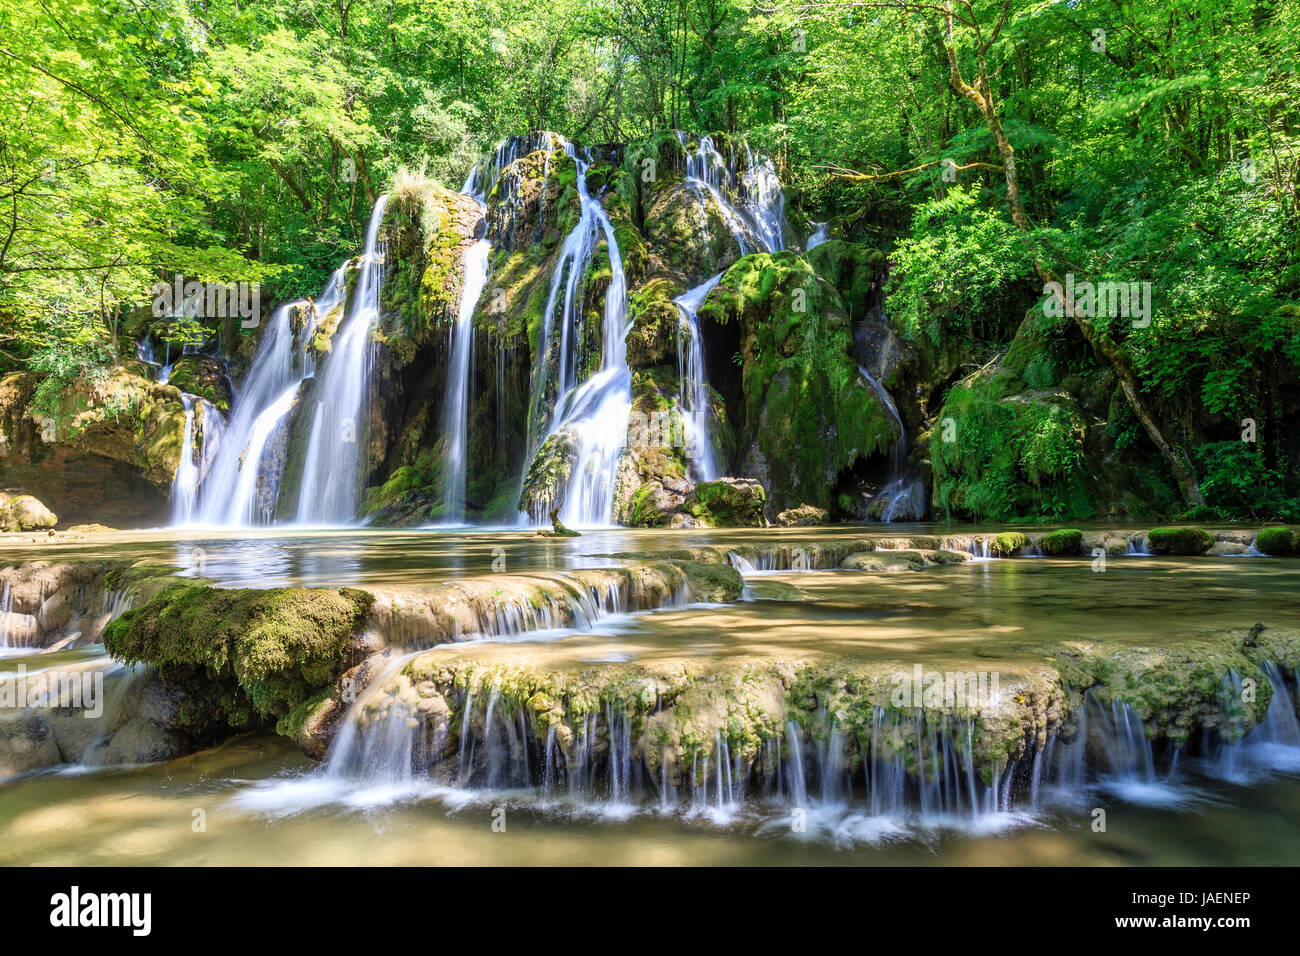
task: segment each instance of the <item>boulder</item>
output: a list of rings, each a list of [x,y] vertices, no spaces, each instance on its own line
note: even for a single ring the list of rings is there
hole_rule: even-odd
[[[0,491],[0,531],[16,532],[49,529],[55,527],[58,520],[56,515],[37,498],[28,494]]]
[[[713,481],[701,482],[687,495],[683,505],[683,510],[708,527],[762,527],[766,524],[763,514],[766,496],[763,486],[754,479],[726,477]]]

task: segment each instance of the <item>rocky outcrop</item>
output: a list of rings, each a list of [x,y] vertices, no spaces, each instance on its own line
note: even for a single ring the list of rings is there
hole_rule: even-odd
[[[762,482],[773,514],[803,504],[826,508],[836,507],[836,488],[853,482],[856,469],[888,469],[885,453],[899,436],[879,398],[862,376],[853,357],[850,328],[838,293],[798,253],[748,254],[730,268],[699,310],[706,327],[739,327],[742,365],[742,406],[733,419],[744,450],[740,472]]]
[[[173,365],[167,382],[185,393],[196,395],[205,399],[222,412],[229,414],[233,397],[232,387],[225,363],[205,355],[195,354],[186,354],[177,359]]]
[[[65,523],[106,522],[119,527],[161,524],[168,510],[167,500],[183,442],[185,414],[180,389],[152,381],[124,366],[111,369],[101,378],[82,378],[52,392],[44,388],[42,377],[35,373],[13,373],[0,381],[0,487],[35,495]]]

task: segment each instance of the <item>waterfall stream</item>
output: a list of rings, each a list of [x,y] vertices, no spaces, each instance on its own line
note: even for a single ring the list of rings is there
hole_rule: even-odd
[[[465,252],[462,260],[464,276],[458,315],[453,331],[453,342],[444,398],[444,432],[448,437],[448,445],[444,461],[443,520],[452,523],[462,522],[466,515],[466,488],[467,444],[471,362],[474,340],[473,314],[486,282],[491,246],[487,238],[481,238]],[[473,196],[485,216],[487,211],[482,194],[473,191],[478,167],[474,166],[462,192]]]
[[[350,523],[356,516],[363,477],[362,447],[366,431],[364,400],[368,391],[373,352],[370,332],[378,317],[384,255],[378,239],[387,197],[381,196],[372,211],[360,266],[360,274],[347,315],[331,342],[331,351],[313,394],[315,403],[299,493],[297,519],[300,523],[322,525]]]
[[[722,277],[721,272],[676,299],[681,319],[678,330],[679,393],[687,432],[686,445],[699,482],[717,479],[719,473],[709,431],[711,396],[705,372],[703,338],[698,322],[698,309],[708,294],[718,283]]]
[[[533,384],[535,416],[541,417],[540,398],[548,392],[550,340],[556,330],[559,337],[554,366],[556,403],[545,438],[562,434],[572,442],[575,460],[558,509],[565,524],[588,527],[607,524],[612,520],[616,469],[626,441],[628,418],[631,408],[631,372],[626,360],[627,292],[620,251],[611,222],[598,201],[589,195],[585,179],[592,159],[580,157],[571,143],[565,143],[564,151],[577,165],[576,185],[580,204],[580,218],[565,240],[552,277]],[[601,238],[605,239],[611,275],[605,296],[601,369],[584,381],[579,381],[578,366],[583,319],[583,290],[590,265]]]

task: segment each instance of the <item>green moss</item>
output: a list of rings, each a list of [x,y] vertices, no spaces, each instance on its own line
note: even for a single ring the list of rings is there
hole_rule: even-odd
[[[1265,554],[1272,555],[1289,555],[1295,553],[1300,542],[1300,536],[1289,528],[1283,527],[1270,527],[1259,530],[1255,544],[1256,549]]]
[[[700,308],[701,321],[722,324],[740,323],[743,404],[741,420],[733,423],[742,433],[741,446],[757,445],[768,466],[767,486],[773,501],[780,509],[805,504],[828,508],[839,475],[860,459],[883,453],[897,437],[893,421],[853,359],[850,329],[838,294],[801,256],[792,252],[746,255],[730,268]]]
[[[686,498],[683,507],[685,511],[713,527],[736,526],[760,526],[764,525],[763,510],[766,497],[762,485],[755,481],[731,479],[699,483]]]
[[[1004,532],[996,535],[989,543],[990,554],[1000,557],[1010,557],[1018,555],[1032,544],[1027,535],[1019,532]]]
[[[1154,554],[1187,555],[1201,555],[1208,551],[1214,544],[1213,536],[1201,528],[1193,527],[1164,527],[1152,529],[1147,536],[1150,549]]]
[[[143,662],[155,667],[164,681],[187,690],[201,705],[185,719],[208,730],[223,719],[231,726],[246,726],[251,719],[266,720],[284,717],[337,680],[348,662],[353,640],[363,625],[374,598],[368,592],[352,589],[222,589],[179,581],[168,586],[142,606],[127,612],[107,626],[103,641],[110,654],[128,663]]]
[[[1083,532],[1076,529],[1058,529],[1042,536],[1037,543],[1043,554],[1049,556],[1055,556],[1078,555],[1081,551],[1083,536]]]

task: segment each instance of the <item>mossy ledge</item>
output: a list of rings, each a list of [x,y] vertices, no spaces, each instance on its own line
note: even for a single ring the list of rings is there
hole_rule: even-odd
[[[363,590],[318,588],[222,589],[180,580],[173,582],[140,608],[128,611],[104,628],[104,645],[111,655],[128,663],[143,662],[155,668],[165,684],[185,692],[188,700],[177,712],[179,729],[197,738],[218,738],[223,730],[268,726],[338,680],[359,642],[374,597]]]

